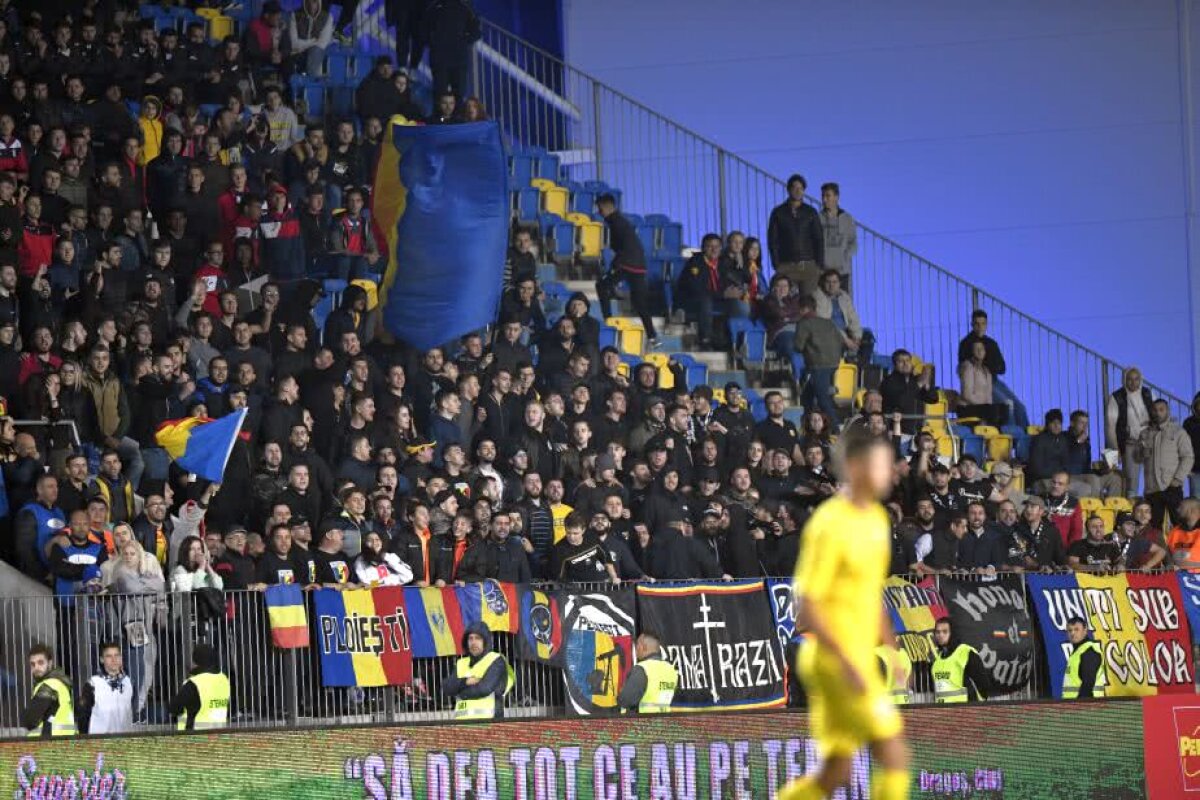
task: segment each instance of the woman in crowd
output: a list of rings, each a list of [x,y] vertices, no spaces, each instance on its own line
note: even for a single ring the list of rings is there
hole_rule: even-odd
[[[385,549],[385,542],[379,531],[371,530],[364,534],[362,541],[362,550],[354,562],[354,570],[359,583],[365,586],[404,586],[413,580],[413,570],[395,554]]]
[[[223,579],[214,569],[206,547],[198,536],[188,536],[181,543],[178,551],[177,564],[171,575],[172,592],[190,592],[201,589],[223,589]]]

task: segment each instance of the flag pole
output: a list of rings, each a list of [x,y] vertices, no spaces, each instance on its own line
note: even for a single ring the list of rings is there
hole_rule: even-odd
[[[230,440],[230,442],[222,460],[221,475],[222,480],[226,468],[233,449],[238,439],[248,411],[247,407],[243,407],[237,412],[241,415],[237,421],[237,428]]]

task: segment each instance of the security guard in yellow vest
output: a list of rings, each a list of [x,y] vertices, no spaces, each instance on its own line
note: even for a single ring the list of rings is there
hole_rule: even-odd
[[[456,698],[455,719],[494,719],[503,717],[503,697],[513,690],[516,676],[504,657],[492,649],[492,634],[485,624],[480,623],[468,627],[463,637],[463,647],[467,654],[457,661],[454,675],[447,678],[443,683],[443,692]]]
[[[21,715],[21,725],[29,731],[28,736],[32,738],[70,736],[77,733],[71,681],[62,670],[55,667],[53,654],[47,646],[38,643],[30,649],[27,656],[31,677],[34,683],[31,699]]]
[[[1066,700],[1082,698],[1105,697],[1107,681],[1102,655],[1098,643],[1090,638],[1086,622],[1081,617],[1072,617],[1067,624],[1067,634],[1072,647],[1067,663],[1062,686],[1062,699]]]
[[[936,622],[933,636],[936,654],[932,667],[936,703],[963,703],[986,699],[989,678],[977,651],[969,645],[955,642],[950,618],[942,618]]]
[[[893,647],[885,644],[881,644],[874,650],[880,663],[885,683],[895,704],[900,705],[906,705],[910,703],[910,695],[908,687],[908,683],[912,673],[912,663],[910,658],[902,647]]]
[[[678,684],[678,675],[675,668],[661,653],[659,640],[654,633],[644,632],[638,638],[636,644],[637,663],[629,673],[618,695],[618,706],[624,710],[636,708],[639,714],[650,714],[669,713]]]
[[[227,727],[229,720],[230,698],[230,680],[220,670],[216,650],[211,645],[200,643],[193,647],[193,668],[189,676],[168,706],[169,712],[177,717],[177,730],[209,730]]]

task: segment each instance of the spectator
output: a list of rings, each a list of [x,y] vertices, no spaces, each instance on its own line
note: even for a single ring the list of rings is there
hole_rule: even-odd
[[[223,590],[224,580],[218,571],[208,550],[201,538],[194,536],[188,536],[180,544],[175,566],[171,575],[171,584],[173,592],[190,592],[202,589]]]
[[[330,12],[323,8],[322,0],[304,0],[300,7],[289,18],[288,23],[287,40],[290,44],[292,57],[298,70],[312,77],[323,75],[325,54],[333,39],[333,21]]]
[[[1166,548],[1170,553],[1173,565],[1179,569],[1194,572],[1200,571],[1200,500],[1188,498],[1180,503],[1177,510],[1178,520],[1167,538]]]
[[[256,119],[255,126],[261,126],[261,120],[265,120],[268,127],[270,140],[282,151],[287,149],[304,138],[304,133],[295,111],[283,104],[282,90],[276,86],[270,86],[265,91],[265,101],[262,116]],[[317,0],[307,0],[311,3]]]
[[[810,296],[816,290],[821,269],[825,266],[824,235],[820,218],[815,210],[804,203],[804,194],[807,184],[803,176],[794,173],[787,181],[788,199],[771,211],[768,223],[768,247],[775,273],[785,275],[801,296]]]
[[[413,570],[394,553],[386,550],[383,537],[377,531],[369,531],[363,537],[361,552],[354,562],[354,572],[358,583],[367,586],[404,586],[413,580]]]
[[[821,276],[819,288],[813,293],[816,315],[822,318],[831,320],[842,335],[846,352],[857,355],[863,342],[864,332],[855,307],[849,295],[843,290],[840,273],[832,268],[824,271]]]
[[[1157,523],[1167,515],[1174,515],[1177,507],[1183,498],[1183,486],[1192,470],[1194,459],[1190,439],[1179,424],[1171,417],[1168,402],[1159,398],[1152,404],[1150,421],[1141,431],[1134,455],[1137,460],[1144,465],[1146,498],[1151,504],[1153,521]]]
[[[359,278],[378,271],[376,267],[381,257],[373,234],[362,191],[356,188],[347,192],[345,196],[346,207],[344,211],[335,215],[331,223],[329,238],[329,253],[336,258],[335,273],[343,280]]]
[[[1193,398],[1190,416],[1183,422],[1183,427],[1189,438],[1194,455],[1200,452],[1200,391]],[[1194,463],[1190,481],[1190,496],[1200,500],[1200,466]]]
[[[958,553],[958,566],[980,574],[993,575],[1006,561],[1006,547],[999,534],[987,519],[986,506],[982,501],[972,500],[967,505],[967,532],[960,542]]]
[[[830,420],[837,420],[838,416],[833,397],[835,391],[834,379],[846,345],[846,337],[832,320],[818,316],[811,296],[802,295],[798,302],[800,316],[795,325],[796,331],[793,343],[793,350],[804,359],[801,395],[806,408],[819,408]]]
[[[1083,514],[1077,498],[1069,492],[1070,476],[1064,471],[1060,470],[1053,475],[1048,489],[1044,495],[1045,504],[1050,521],[1059,530],[1065,550],[1083,537]]]
[[[1096,515],[1088,516],[1085,526],[1086,536],[1075,543],[1068,549],[1068,567],[1077,572],[1106,573],[1118,567],[1121,557],[1121,551],[1107,536],[1103,519]]]
[[[133,706],[136,701],[131,680],[125,672],[121,648],[116,642],[102,642],[99,648],[101,669],[82,686],[79,706],[81,731],[90,735],[110,733],[127,733],[133,731]]]
[[[1090,417],[1083,409],[1071,412],[1070,427],[1067,433],[1068,462],[1066,468],[1071,476],[1073,490],[1081,496],[1108,497],[1119,497],[1122,493],[1121,477],[1103,460],[1093,466],[1090,438]]]
[[[1138,524],[1131,513],[1122,512],[1117,515],[1112,541],[1120,553],[1120,567],[1126,570],[1152,571],[1159,568],[1168,555],[1163,545],[1153,540],[1138,535]]]
[[[481,37],[480,22],[474,10],[466,0],[434,0],[424,12],[421,19],[422,37],[429,47],[429,61],[433,79],[433,86],[440,90],[447,87],[458,97],[465,97],[468,86],[468,69],[475,42]]]
[[[938,393],[934,383],[934,370],[932,364],[925,364],[918,375],[914,375],[912,355],[906,350],[900,349],[893,352],[892,357],[893,370],[881,381],[880,390],[883,400],[883,414],[900,413],[903,417],[901,425],[903,433],[912,434],[917,431],[925,414],[925,404],[938,402]]]
[[[790,360],[796,324],[801,316],[800,306],[798,297],[792,290],[792,285],[787,276],[777,273],[772,277],[769,296],[761,303],[760,315],[767,328],[767,342],[781,359]]]
[[[443,693],[456,699],[454,715],[456,719],[498,719],[504,716],[503,699],[512,689],[515,681],[512,670],[503,656],[493,650],[491,631],[483,623],[476,623],[467,627],[463,635],[462,646],[465,655],[457,661],[454,674],[444,678],[442,682]]]
[[[1143,384],[1141,371],[1134,366],[1125,370],[1122,381],[1122,387],[1115,391],[1106,401],[1105,418],[1105,448],[1116,450],[1121,463],[1125,493],[1131,496],[1138,493],[1141,482],[1141,462],[1136,451],[1140,441],[1142,432],[1150,423],[1153,400],[1149,391]]]
[[[823,233],[824,266],[829,270],[834,270],[839,274],[842,288],[848,292],[854,257],[857,252],[857,233],[856,224],[852,216],[840,207],[840,188],[837,183],[829,182],[821,186],[822,207],[820,217]]]
[[[971,360],[974,356],[975,343],[981,343],[984,347],[984,354],[982,363],[993,376],[1003,376],[1006,371],[1006,365],[998,345],[995,340],[986,335],[988,323],[988,316],[982,309],[976,309],[971,315],[971,332],[964,337],[959,343],[958,356],[959,363]]]
[[[646,258],[642,244],[633,225],[616,208],[615,198],[610,194],[602,194],[596,201],[598,212],[604,218],[609,235],[609,248],[613,251],[608,270],[597,282],[596,286],[602,315],[606,318],[611,317],[611,306],[619,284],[624,281],[629,287],[631,301],[634,311],[641,318],[647,339],[648,348],[654,349],[660,343],[650,313],[648,290],[646,279]]]
[[[997,426],[1005,424],[1007,420],[1007,406],[994,403],[993,375],[986,363],[986,345],[977,339],[973,344],[968,359],[961,361],[958,366],[958,373],[960,380],[960,393],[957,413],[960,418],[967,417],[977,418],[986,425]]]

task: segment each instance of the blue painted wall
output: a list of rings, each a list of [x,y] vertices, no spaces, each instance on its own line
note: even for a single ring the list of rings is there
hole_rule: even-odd
[[[842,183],[843,205],[867,224],[1117,361],[1142,365],[1150,379],[1189,398],[1194,386],[1186,207],[1185,140],[1200,144],[1200,130],[1185,131],[1178,12],[1174,0],[970,3],[944,1],[819,3],[790,0],[655,0],[563,1],[568,61],[779,176],[801,170],[813,186],[830,179]],[[1200,33],[1194,13],[1188,40],[1200,48]]]

